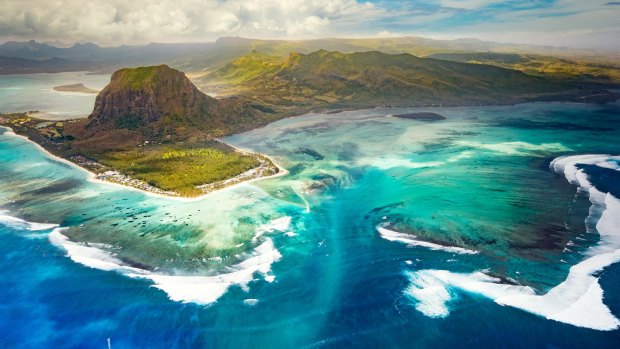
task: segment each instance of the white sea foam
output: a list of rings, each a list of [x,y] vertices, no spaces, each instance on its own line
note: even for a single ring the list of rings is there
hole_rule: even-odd
[[[618,162],[610,161],[606,161],[604,162],[596,163],[596,166],[604,168],[611,169],[618,171],[620,171],[620,166],[619,168]]]
[[[620,326],[620,322],[603,302],[603,291],[598,282],[598,278],[592,275],[609,265],[620,261],[620,249],[613,252],[601,254],[587,259],[571,267],[566,280],[543,295],[525,295],[518,296],[504,295],[494,300],[499,304],[512,306],[555,320],[583,327],[600,330],[611,330],[616,329]]]
[[[416,246],[428,248],[432,250],[438,250],[455,253],[464,254],[475,254],[479,252],[467,249],[459,247],[453,246],[446,246],[428,242],[419,240],[417,238],[415,235],[401,233],[389,230],[380,226],[375,229],[380,233],[381,237],[387,240],[392,241],[404,243],[410,246]]]
[[[268,233],[272,233],[276,231],[284,232],[290,229],[291,217],[286,216],[271,221],[258,227],[252,240],[255,241],[264,234]]]
[[[281,259],[281,255],[274,245],[272,240],[268,238],[245,257],[248,257],[241,262],[228,268],[221,274],[209,276],[191,275],[165,275],[125,265],[123,262],[110,253],[101,249],[97,246],[72,241],[62,234],[63,228],[57,228],[50,233],[49,238],[52,243],[65,250],[67,254],[73,261],[92,268],[108,271],[115,271],[133,278],[147,279],[154,282],[153,286],[166,292],[171,300],[182,302],[191,302],[201,304],[209,304],[214,302],[222,296],[231,286],[236,285],[246,289],[249,283],[255,279],[255,274],[261,274],[267,282],[273,282],[275,278],[271,273],[271,265]],[[284,227],[284,219],[270,225],[274,230],[278,227]],[[288,228],[288,223],[284,229]]]
[[[488,143],[483,143],[471,141],[458,141],[456,145],[467,147],[480,149],[505,155],[518,156],[528,156],[543,152],[545,153],[554,152],[556,153],[571,150],[559,143],[548,143],[536,144],[524,142],[510,142]]]
[[[271,264],[277,261],[282,257],[279,251],[275,248],[271,239],[268,239],[256,248],[251,257],[238,264],[231,267],[229,272],[213,276],[185,276],[149,274],[127,274],[131,277],[144,278],[154,281],[154,287],[158,288],[166,292],[171,300],[182,302],[191,302],[201,304],[209,304],[216,301],[233,285],[238,285],[246,289],[249,282],[254,281],[254,274],[258,272],[266,278],[270,277]]]
[[[620,158],[597,154],[555,158],[550,167],[558,173],[564,174],[569,181],[589,193],[592,204],[601,210],[590,210],[591,215],[595,214],[599,217],[595,228],[601,236],[599,244],[589,249],[586,254],[590,257],[571,267],[566,280],[542,295],[536,295],[531,288],[524,286],[507,285],[480,272],[468,274],[453,273],[445,270],[422,270],[408,273],[411,284],[405,293],[416,300],[416,308],[428,316],[446,316],[450,313],[447,304],[453,297],[450,289],[458,289],[483,295],[502,305],[512,306],[556,321],[597,330],[612,330],[620,328],[620,322],[603,302],[604,293],[595,274],[609,265],[620,262],[620,200],[609,193],[602,193],[591,184],[583,170],[578,169],[577,164],[597,164]]]
[[[148,273],[145,271],[141,271],[140,269],[126,266],[118,259],[113,256],[109,253],[98,248],[87,244],[72,241],[61,232],[67,229],[65,228],[55,228],[49,235],[49,239],[51,243],[65,250],[70,258],[75,262],[96,269],[108,271],[112,270],[127,273],[125,272],[140,273]]]
[[[528,287],[508,285],[499,283],[499,280],[491,277],[481,272],[477,272],[469,274],[454,273],[446,270],[421,270],[414,272],[406,272],[411,284],[405,291],[405,293],[416,300],[415,308],[429,317],[446,317],[449,313],[448,302],[455,298],[454,289],[459,289],[480,294],[493,299],[506,295],[531,295],[535,292]]]
[[[0,224],[22,230],[36,231],[49,230],[54,228],[58,226],[57,224],[39,223],[31,222],[18,218],[8,215],[9,212],[5,210],[0,210]]]
[[[244,300],[243,303],[248,306],[255,306],[260,301],[257,299],[249,298]]]
[[[572,184],[580,186],[584,185],[591,186],[589,183],[580,182],[576,175],[580,172],[577,167],[578,164],[590,165],[608,162],[610,160],[620,160],[620,157],[601,154],[589,154],[585,155],[564,156],[554,159],[550,164],[551,169],[560,174],[564,174],[568,181]]]
[[[404,158],[385,158],[381,157],[369,158],[362,158],[357,161],[358,166],[372,166],[377,168],[386,170],[399,167],[412,169],[436,167],[445,165],[449,163],[454,163],[473,156],[475,152],[469,151],[464,151],[460,153],[448,158],[444,161],[417,162]]]

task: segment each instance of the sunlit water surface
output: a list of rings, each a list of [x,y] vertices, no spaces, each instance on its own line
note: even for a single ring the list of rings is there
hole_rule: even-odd
[[[62,73],[46,74],[8,75],[0,76],[0,113],[38,111],[42,118],[57,120],[68,119],[87,116],[92,112],[96,94],[73,92],[62,92],[53,90],[54,87],[81,83],[90,89],[102,90],[110,80],[110,74],[92,74],[85,72],[66,72]]]

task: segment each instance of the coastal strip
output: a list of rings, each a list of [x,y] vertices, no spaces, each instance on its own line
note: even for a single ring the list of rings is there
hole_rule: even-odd
[[[289,173],[284,167],[271,157],[265,154],[254,152],[247,149],[241,148],[231,144],[225,142],[218,138],[214,138],[214,140],[227,146],[232,148],[241,153],[245,155],[251,155],[260,156],[265,158],[272,162],[278,169],[278,173],[264,178],[269,178],[283,176]]]

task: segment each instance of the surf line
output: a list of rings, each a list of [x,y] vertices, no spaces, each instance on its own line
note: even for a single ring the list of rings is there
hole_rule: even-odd
[[[499,279],[490,276],[480,271],[469,273],[456,273],[445,270],[435,270],[431,269],[405,272],[411,285],[403,292],[414,300],[416,309],[430,317],[444,317],[449,315],[448,302],[455,298],[449,289],[456,289],[485,296],[504,306],[510,306],[553,320],[580,327],[604,331],[620,329],[620,321],[611,311],[603,301],[604,293],[596,273],[613,264],[620,262],[620,200],[611,194],[601,192],[590,182],[586,173],[578,165],[595,165],[617,171],[620,157],[602,154],[583,155],[560,157],[553,160],[550,165],[551,170],[563,176],[580,191],[588,193],[592,205],[586,222],[592,221],[593,215],[600,216],[595,227],[600,237],[599,243],[595,246],[590,247],[586,253],[589,257],[571,267],[565,280],[544,294],[536,294],[535,290],[527,286],[505,284]]]

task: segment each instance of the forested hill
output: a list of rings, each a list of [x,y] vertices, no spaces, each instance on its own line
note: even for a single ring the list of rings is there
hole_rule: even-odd
[[[145,140],[156,141],[173,141],[197,139],[208,139],[258,126],[270,120],[271,115],[262,111],[245,100],[237,98],[216,99],[208,96],[196,88],[184,73],[164,65],[146,67],[121,69],[113,74],[110,82],[97,96],[93,112],[87,119],[70,123],[71,127],[70,131],[77,144],[84,143],[90,147],[101,148],[115,147],[132,144],[136,145]]]
[[[376,51],[345,54],[320,50],[309,54],[291,53],[287,59],[263,55],[255,51],[236,59],[207,77],[207,84],[230,86],[230,93],[252,96],[262,102],[278,106],[284,106],[293,104],[317,107],[356,107],[386,105],[466,105],[518,103],[542,98],[564,100],[579,96],[583,93],[569,84],[553,81],[540,77],[527,75],[519,71],[483,64],[474,64],[419,57],[408,54],[388,54]]]

